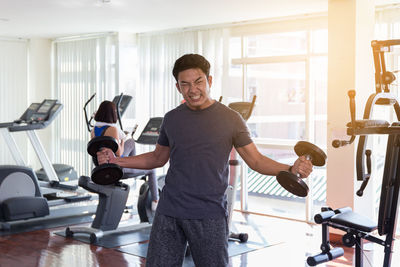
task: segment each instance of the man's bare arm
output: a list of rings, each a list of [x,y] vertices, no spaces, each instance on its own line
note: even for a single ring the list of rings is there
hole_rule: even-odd
[[[162,146],[157,143],[155,150],[151,152],[144,153],[136,156],[124,157],[115,157],[111,150],[107,149],[97,153],[99,164],[106,163],[113,163],[117,164],[122,167],[126,168],[145,169],[152,169],[164,166],[168,162],[170,154],[170,148],[167,146]]]
[[[261,154],[253,142],[247,145],[236,149],[242,158],[250,168],[262,174],[275,176],[281,171],[288,171],[290,166],[290,165],[283,164]],[[312,166],[311,162],[305,159],[305,157],[299,157],[294,163],[291,170],[295,174],[299,173],[303,177],[308,177],[312,170]]]

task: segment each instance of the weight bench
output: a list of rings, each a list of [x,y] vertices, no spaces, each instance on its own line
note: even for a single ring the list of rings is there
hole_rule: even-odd
[[[383,177],[382,181],[379,211],[378,223],[352,211],[349,207],[334,210],[328,207],[322,208],[322,212],[316,215],[314,219],[317,224],[322,224],[322,236],[321,253],[307,258],[307,262],[311,267],[337,258],[344,254],[343,249],[339,247],[331,249],[329,237],[329,226],[346,232],[342,238],[342,243],[346,246],[351,247],[356,246],[355,251],[355,267],[363,267],[363,244],[365,240],[384,246],[384,258],[383,267],[390,267],[393,243],[395,239],[400,182],[400,122],[389,123],[383,120],[371,120],[373,107],[375,105],[393,105],[398,120],[400,120],[400,106],[395,96],[387,92],[378,91],[370,96],[365,107],[363,120],[355,120],[355,91],[351,90],[348,94],[350,98],[350,102],[351,122],[347,124],[347,134],[351,136],[350,141],[335,140],[331,143],[335,148],[350,144],[354,141],[356,136],[359,136],[356,160],[357,180],[362,181],[360,188],[356,194],[361,197],[366,186],[371,176],[371,151],[366,149],[367,139],[369,135],[379,134],[388,135]],[[380,236],[385,236],[382,239],[371,235],[376,229]]]
[[[329,226],[347,232],[342,238],[343,245],[350,247],[356,245],[355,256],[355,267],[363,267],[363,240],[367,240],[380,245],[384,246],[384,267],[389,267],[391,263],[391,255],[396,229],[397,209],[399,196],[400,180],[400,169],[398,169],[398,163],[400,159],[400,123],[394,123],[386,128],[386,132],[397,132],[397,134],[389,133],[387,148],[380,200],[378,224],[372,221],[372,220],[354,212],[348,207],[335,210],[328,208],[322,208],[322,212],[314,216],[315,223],[322,224],[322,236],[321,253],[314,256],[308,257],[307,262],[310,266],[314,266],[318,264],[332,260],[343,255],[343,248],[330,249],[329,232]],[[371,235],[377,229],[380,236],[385,236],[384,240]],[[362,192],[366,185],[365,180],[357,194],[362,196]],[[370,164],[367,156],[367,163],[370,176]],[[380,127],[379,132],[385,132],[384,127]],[[368,131],[367,127],[362,129],[362,131]]]
[[[400,105],[395,95],[391,94],[389,86],[396,78],[394,74],[386,70],[384,52],[391,52],[391,46],[400,45],[400,40],[387,40],[381,41],[373,40],[371,44],[374,58],[375,74],[375,85],[376,93],[370,94],[364,109],[363,120],[356,120],[355,105],[355,91],[351,89],[348,93],[350,100],[350,108],[351,122],[347,124],[347,132],[351,140],[333,140],[332,145],[336,148],[350,144],[359,136],[356,159],[357,180],[362,181],[361,187],[356,194],[361,197],[366,186],[371,176],[371,151],[366,149],[368,135],[380,134],[388,136],[383,177],[382,182],[379,209],[378,224],[365,217],[354,212],[349,208],[334,210],[327,208],[323,208],[320,214],[314,215],[315,222],[322,225],[322,236],[321,253],[307,258],[307,263],[312,266],[329,261],[343,255],[343,248],[337,248],[331,249],[329,241],[329,227],[337,228],[346,232],[342,239],[344,245],[351,247],[356,244],[355,267],[363,267],[363,261],[362,252],[364,239],[383,246],[384,250],[384,258],[383,267],[390,267],[393,243],[395,238],[400,182],[400,122],[395,122],[391,124],[383,120],[372,120],[372,112],[375,105],[393,106],[398,121],[400,121]],[[370,234],[378,229],[379,236],[385,236],[383,240]],[[367,173],[365,169],[365,161],[367,165]]]

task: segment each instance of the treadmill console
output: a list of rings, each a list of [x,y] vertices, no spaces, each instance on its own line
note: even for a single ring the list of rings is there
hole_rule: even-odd
[[[159,135],[161,126],[163,119],[162,117],[154,117],[149,120],[141,134],[136,142],[142,144],[155,145],[157,142]]]
[[[27,122],[34,112],[39,108],[40,104],[41,103],[32,103],[22,115],[19,119],[14,121],[16,123],[18,123]]]
[[[42,129],[48,126],[62,109],[62,104],[57,101],[59,100],[50,99],[46,99],[39,103],[33,103],[29,106],[18,120],[16,120],[8,125],[7,126],[11,132],[20,131],[33,130],[38,129]]]
[[[27,121],[30,122],[43,122],[45,121],[49,118],[51,111],[56,104],[57,102],[57,100],[53,100],[45,99],[40,105],[35,112],[34,111],[30,117],[29,117]]]
[[[126,95],[122,95],[122,99],[121,96],[119,95],[117,96],[115,96],[112,102],[117,106],[118,106],[119,99],[120,100],[119,107],[120,116],[122,117],[127,109],[132,99],[132,96]],[[121,101],[120,99],[121,98]]]

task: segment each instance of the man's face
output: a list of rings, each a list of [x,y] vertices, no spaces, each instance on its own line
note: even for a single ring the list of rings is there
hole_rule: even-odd
[[[182,95],[185,100],[188,107],[193,110],[199,110],[204,109],[212,105],[213,101],[210,96],[210,88],[212,84],[212,77],[210,76],[207,78],[205,74],[201,69],[196,68],[194,69],[189,69],[179,72],[178,77],[178,81],[176,84],[177,89]]]

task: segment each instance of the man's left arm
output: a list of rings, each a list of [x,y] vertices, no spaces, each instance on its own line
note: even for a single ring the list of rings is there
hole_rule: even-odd
[[[276,161],[268,157],[261,154],[258,149],[252,141],[250,144],[240,147],[236,148],[237,152],[250,168],[262,174],[275,176],[281,171],[289,171],[290,165],[284,164]],[[312,163],[303,156],[297,159],[292,166],[291,172],[295,174],[300,174],[302,178],[308,177],[312,170]]]

